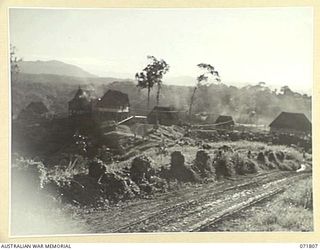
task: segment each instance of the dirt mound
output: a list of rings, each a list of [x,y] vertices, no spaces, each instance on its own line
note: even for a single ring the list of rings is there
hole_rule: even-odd
[[[213,167],[214,165],[216,175],[218,179],[224,177],[230,177],[234,175],[235,175],[235,167],[231,157],[233,155],[229,152],[225,152],[219,151],[218,154],[215,155],[213,162]]]
[[[132,164],[130,170],[130,176],[133,181],[137,183],[141,183],[145,180],[150,181],[150,177],[153,175],[155,175],[155,172],[151,165],[152,162],[151,159],[143,155],[141,156],[135,157],[132,162]]]
[[[275,151],[275,154],[278,160],[282,162],[285,158],[285,154],[281,151],[277,151],[276,153]]]
[[[210,156],[206,151],[202,150],[201,150],[197,152],[195,161],[194,162],[194,168],[198,170],[202,178],[211,177],[213,177],[215,169],[212,166],[212,160]]]
[[[171,176],[176,179],[180,181],[189,182],[198,182],[200,181],[200,177],[198,175],[194,170],[189,167],[185,165],[185,159],[181,152],[179,151],[174,151],[171,155],[171,159],[169,176]]]
[[[126,178],[117,173],[113,172],[114,173],[106,173],[102,175],[98,182],[101,186],[103,190],[104,195],[106,195],[107,199],[111,201],[115,201],[116,202],[120,200],[133,198],[136,195],[140,193],[140,191],[139,187],[128,178]]]

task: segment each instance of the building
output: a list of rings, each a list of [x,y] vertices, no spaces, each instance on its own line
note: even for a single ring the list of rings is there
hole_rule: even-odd
[[[48,118],[49,114],[49,110],[48,109],[43,103],[44,102],[31,102],[30,104],[23,109],[20,113],[18,117],[18,119],[29,120],[39,120]]]
[[[111,120],[120,121],[129,117],[130,107],[129,99],[128,95],[119,91],[113,90],[108,90],[104,95],[103,97],[96,100],[95,101],[93,105],[93,112],[96,118],[100,120]]]
[[[200,124],[214,124],[216,120],[218,117],[218,115],[216,114],[204,112],[203,112],[196,114],[192,117],[194,118],[193,121]]]
[[[128,95],[116,90],[108,90],[101,98],[95,99],[91,98],[89,92],[84,90],[80,86],[71,102],[70,100],[68,103],[69,116],[78,117],[92,117],[98,121],[109,121],[107,120],[121,121],[129,116],[130,108],[129,100]]]
[[[308,118],[302,113],[281,112],[275,119],[275,120],[271,122],[269,126],[270,128],[270,132],[275,133],[282,133],[300,135],[311,135],[312,125]]]
[[[79,87],[73,99],[68,102],[68,106],[69,116],[72,116],[86,114],[90,114],[92,111],[92,104],[91,102],[89,93],[84,90],[79,86]]]
[[[232,116],[221,115],[216,119],[215,123],[215,127],[218,129],[232,129],[234,127],[235,123],[232,117]]]
[[[155,106],[151,112],[147,115],[147,119],[148,123],[153,124],[157,124],[157,120],[159,125],[164,125],[168,126],[173,125],[177,125],[179,122],[179,117],[178,113],[180,113],[173,108],[174,107]]]

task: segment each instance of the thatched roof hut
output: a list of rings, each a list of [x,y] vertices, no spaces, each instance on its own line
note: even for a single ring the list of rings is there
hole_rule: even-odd
[[[234,120],[233,120],[232,116],[220,115],[216,120],[215,122],[216,126],[216,128],[221,129],[228,129],[232,128],[235,124]]]
[[[159,106],[155,106],[151,112],[147,115],[147,119],[148,123],[152,124],[156,124],[158,119],[159,124],[164,125],[171,126],[169,125],[174,125],[178,124],[179,120],[179,118],[178,111],[177,111],[172,107]]]
[[[271,132],[293,133],[302,133],[309,134],[311,133],[312,125],[308,118],[302,113],[281,112],[275,119],[275,120],[271,122],[269,126]]]
[[[32,102],[24,108],[20,113],[18,117],[20,119],[34,119],[46,117],[49,111],[47,107],[42,103],[44,102]]]

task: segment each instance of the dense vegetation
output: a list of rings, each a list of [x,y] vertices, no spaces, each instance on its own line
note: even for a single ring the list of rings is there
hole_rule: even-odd
[[[194,113],[204,112],[216,114],[231,114],[237,122],[244,123],[256,123],[267,124],[271,121],[282,111],[300,112],[305,113],[308,118],[311,119],[311,97],[305,94],[303,95],[292,91],[286,86],[279,91],[272,90],[262,83],[239,88],[222,84],[209,84],[198,89],[196,95],[192,109]],[[129,80],[118,80],[110,78],[79,78],[66,76],[48,75],[38,75],[24,74],[20,73],[16,80],[12,84],[12,111],[15,116],[27,105],[32,101],[43,101],[51,111],[59,115],[67,112],[68,101],[71,100],[79,85],[91,91],[93,97],[99,97],[103,95],[106,90],[112,88],[123,92],[128,93],[132,112],[138,114],[145,114],[149,112],[146,110],[147,104],[147,91],[136,88],[136,82]],[[191,97],[194,87],[169,85],[163,85],[160,94],[160,105],[167,106],[173,106],[180,111],[187,112],[189,107]],[[156,105],[156,89],[152,89],[150,95],[150,108]]]

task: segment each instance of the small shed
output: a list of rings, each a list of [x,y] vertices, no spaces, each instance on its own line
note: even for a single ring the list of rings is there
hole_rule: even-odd
[[[269,126],[270,128],[270,132],[280,133],[293,134],[300,135],[304,134],[307,135],[311,134],[312,126],[312,125],[308,118],[303,113],[281,112],[275,119],[275,120],[271,122]]]
[[[218,115],[216,114],[204,112],[200,112],[202,113],[195,114],[194,117],[195,118],[194,121],[201,124],[211,124],[215,123],[215,122],[218,117]]]
[[[232,129],[234,127],[235,123],[232,117],[233,116],[221,115],[216,119],[215,123],[215,127],[218,129]]]
[[[24,108],[20,113],[18,117],[18,119],[31,120],[35,120],[40,119],[47,118],[49,111],[47,107],[42,103],[44,102],[32,102]]]
[[[179,122],[179,117],[178,113],[180,113],[172,107],[159,106],[155,106],[151,112],[147,115],[147,120],[149,124],[157,124],[157,119],[160,125],[163,125],[169,126],[172,125],[177,125]]]

